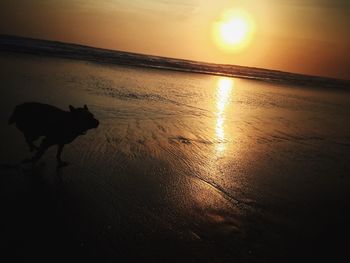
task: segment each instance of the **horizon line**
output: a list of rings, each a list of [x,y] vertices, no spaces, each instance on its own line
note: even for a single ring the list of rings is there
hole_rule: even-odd
[[[348,82],[350,79],[345,79],[328,76],[316,75],[287,71],[276,69],[258,67],[248,66],[244,66],[235,64],[219,63],[203,61],[188,59],[184,58],[170,57],[144,53],[122,50],[106,48],[79,43],[71,42],[65,42],[61,40],[48,39],[40,38],[9,34],[4,34],[0,33],[0,39],[5,37],[12,38],[24,39],[40,41],[52,42],[69,45],[76,46],[98,50],[113,52],[125,53],[137,55],[141,56],[145,56],[163,59],[168,59],[172,60],[188,62],[192,62],[204,65],[204,64],[209,65],[215,66],[234,67],[249,69],[262,70],[272,72],[287,74],[298,76],[308,77],[313,78],[319,78],[338,81],[343,81]]]

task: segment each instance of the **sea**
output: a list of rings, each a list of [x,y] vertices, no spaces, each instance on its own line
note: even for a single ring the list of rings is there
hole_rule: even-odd
[[[350,91],[345,84],[341,87],[316,83],[306,85],[285,79],[279,80],[242,78],[223,75],[176,71],[162,68],[117,64],[36,54],[26,54],[15,52],[0,52],[0,59],[0,125],[1,195],[5,204],[3,236],[8,249],[35,257],[35,247],[39,245],[51,253],[57,253],[60,246],[52,247],[44,239],[57,245],[65,242],[63,256],[74,251],[76,258],[83,256],[111,260],[118,258],[127,261],[147,259],[180,262],[268,262],[333,257],[345,251],[349,233],[350,205]],[[52,146],[35,168],[20,162],[31,155],[22,133],[7,122],[15,106],[24,102],[46,103],[68,111],[70,105],[81,108],[85,104],[100,122],[100,126],[87,132],[65,147],[62,158],[71,164],[59,170],[55,167],[56,148]]]

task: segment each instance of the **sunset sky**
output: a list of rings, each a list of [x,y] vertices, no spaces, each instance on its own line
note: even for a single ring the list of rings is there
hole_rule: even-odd
[[[350,0],[236,0],[99,0],[0,0],[0,33],[71,42],[105,48],[141,53],[211,62],[243,65],[317,75],[329,76],[350,79]],[[213,25],[222,19],[226,11],[235,9],[245,11],[254,22],[254,31],[248,44],[234,53],[219,47],[213,35]]]

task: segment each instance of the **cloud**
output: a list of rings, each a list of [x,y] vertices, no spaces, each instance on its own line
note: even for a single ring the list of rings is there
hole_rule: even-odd
[[[120,7],[122,7],[126,10],[142,13],[155,16],[159,16],[164,17],[165,14],[169,17],[180,19],[185,19],[191,16],[194,12],[197,6],[196,1],[194,0],[136,0],[132,1],[118,0],[113,3],[118,3]]]
[[[348,0],[307,0],[309,1],[301,0],[277,0],[280,4],[291,5],[295,5],[309,7],[314,7],[333,8],[337,8],[341,9],[346,8],[350,9],[350,1]]]

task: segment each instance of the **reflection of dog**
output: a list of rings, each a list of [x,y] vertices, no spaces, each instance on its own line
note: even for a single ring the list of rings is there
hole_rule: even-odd
[[[9,120],[8,124],[16,123],[17,128],[23,133],[27,143],[33,152],[34,148],[37,152],[32,159],[26,160],[34,163],[38,161],[49,147],[58,144],[57,157],[58,165],[62,166],[66,164],[61,159],[61,153],[65,144],[71,143],[76,137],[82,134],[85,134],[87,130],[98,127],[99,122],[88,109],[86,105],[82,108],[75,108],[70,105],[69,107],[70,111],[65,111],[50,105],[32,102],[33,103],[25,103],[17,105],[12,115]],[[44,137],[39,148],[34,145],[33,142],[43,135]]]

